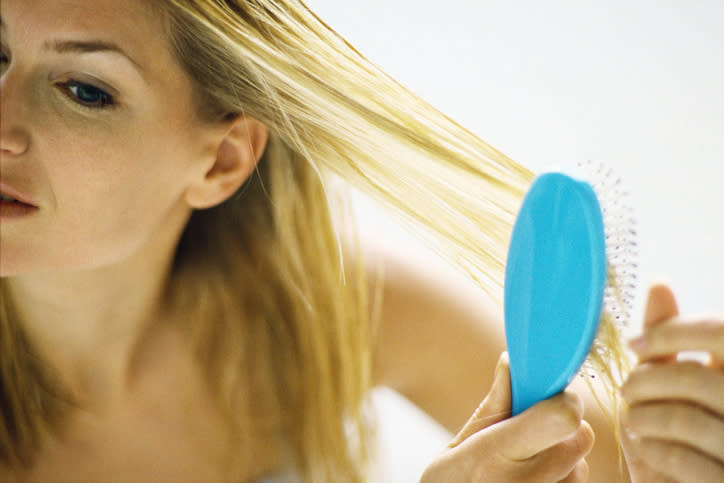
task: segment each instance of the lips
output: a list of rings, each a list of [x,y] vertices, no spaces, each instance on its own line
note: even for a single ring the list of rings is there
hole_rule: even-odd
[[[11,202],[3,200],[0,200],[0,224],[5,225],[6,223],[15,222],[29,217],[38,212],[38,208],[18,201]]]
[[[30,197],[19,190],[8,184],[0,182],[0,203],[6,204],[11,203],[37,208],[36,204]]]
[[[0,221],[4,224],[18,222],[31,216],[38,212],[38,207],[32,199],[27,195],[21,192],[9,184],[0,182]]]

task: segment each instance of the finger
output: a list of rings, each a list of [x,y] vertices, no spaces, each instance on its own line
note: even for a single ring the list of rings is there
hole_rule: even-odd
[[[677,402],[669,403],[655,403],[629,407],[627,418],[628,427],[638,437],[669,441],[681,444],[695,449],[717,461],[724,464],[724,420],[699,407]]]
[[[696,362],[688,361],[662,364],[647,364],[637,367],[629,376],[621,390],[622,396],[630,406],[655,401],[687,401],[701,406],[719,415],[724,416],[724,373]]]
[[[526,460],[546,450],[575,435],[582,423],[583,404],[579,396],[570,392],[565,392],[538,403],[522,413],[500,424],[501,453],[507,458],[514,461],[521,461]]]
[[[654,481],[657,483],[680,483],[651,468],[647,461],[643,460],[638,453],[639,443],[640,438],[635,437],[628,429],[625,424],[624,429],[621,433],[621,445],[626,456],[626,466],[631,477],[639,477],[634,481]],[[643,479],[641,475],[646,475],[647,479]]]
[[[640,361],[645,361],[673,355],[683,351],[697,351],[708,352],[716,361],[724,361],[724,319],[712,318],[690,322],[684,322],[677,318],[669,319],[646,330],[645,334],[634,340],[629,344],[636,353]]]
[[[633,477],[637,477],[635,481],[654,481],[657,483],[680,483],[653,469],[645,460],[643,460],[637,452],[640,438],[634,436],[632,432],[628,430],[627,413],[624,411],[622,422],[621,443],[626,459],[626,464],[629,474]],[[646,479],[642,479],[645,474]]]
[[[647,329],[654,326],[663,321],[679,315],[678,307],[672,290],[666,285],[658,282],[650,287],[645,311],[644,322],[644,328]]]
[[[650,467],[656,468],[659,473],[672,477],[678,481],[707,482],[724,481],[724,465],[688,447],[655,439],[642,438],[635,443],[640,457],[646,461]]]
[[[585,459],[578,462],[573,469],[560,483],[582,483],[588,481],[589,468],[587,463]]]
[[[651,286],[648,294],[646,308],[644,314],[644,334],[653,327],[671,318],[679,315],[678,307],[674,296],[670,288],[664,284],[659,283]],[[675,358],[670,356],[663,356],[660,360],[669,360]],[[631,342],[635,344],[637,340]]]
[[[655,283],[649,289],[649,293],[646,299],[646,308],[644,311],[644,334],[653,327],[673,317],[679,315],[679,308],[676,303],[676,300],[671,290],[666,284],[660,283]],[[632,348],[641,343],[643,335],[629,342],[629,344]],[[673,360],[675,356],[663,356],[659,361]]]
[[[452,448],[458,445],[474,434],[511,416],[511,406],[512,402],[509,367],[509,362],[507,352],[503,352],[500,357],[495,370],[494,380],[490,391],[486,397],[470,418],[448,446]]]
[[[577,465],[582,461],[592,448],[595,440],[593,431],[588,423],[583,421],[573,436],[559,443],[536,455],[525,462],[528,474],[535,475],[535,481],[553,481],[557,482],[565,479],[575,470]]]

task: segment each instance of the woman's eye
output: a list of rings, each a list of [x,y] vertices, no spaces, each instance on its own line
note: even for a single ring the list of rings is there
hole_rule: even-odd
[[[74,81],[71,81],[64,84],[63,87],[76,102],[87,107],[101,109],[114,105],[114,100],[112,96],[103,90],[90,85]]]
[[[0,53],[0,72],[4,73],[6,68],[6,64],[10,63],[9,62],[9,58],[5,53],[1,52]]]

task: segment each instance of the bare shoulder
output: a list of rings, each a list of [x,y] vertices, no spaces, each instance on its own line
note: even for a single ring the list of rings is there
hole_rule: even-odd
[[[415,403],[449,429],[454,430],[465,421],[486,393],[492,381],[493,372],[497,359],[504,347],[504,339],[501,308],[488,297],[470,278],[458,271],[429,250],[414,242],[396,241],[392,243],[364,239],[363,250],[372,283],[381,282],[383,302],[376,339],[375,379],[378,384],[390,387]]]

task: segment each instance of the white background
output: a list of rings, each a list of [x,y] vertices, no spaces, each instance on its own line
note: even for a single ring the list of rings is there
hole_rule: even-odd
[[[639,230],[641,281],[634,314],[639,321],[647,284],[656,279],[666,279],[675,287],[683,313],[724,312],[724,15],[724,2],[717,0],[564,1],[400,0],[308,0],[308,5],[359,50],[428,101],[519,162],[536,171],[585,159],[607,164],[620,175],[631,192]],[[380,396],[386,481],[416,481],[426,459],[441,447],[439,435],[420,428],[421,420],[388,394]]]

